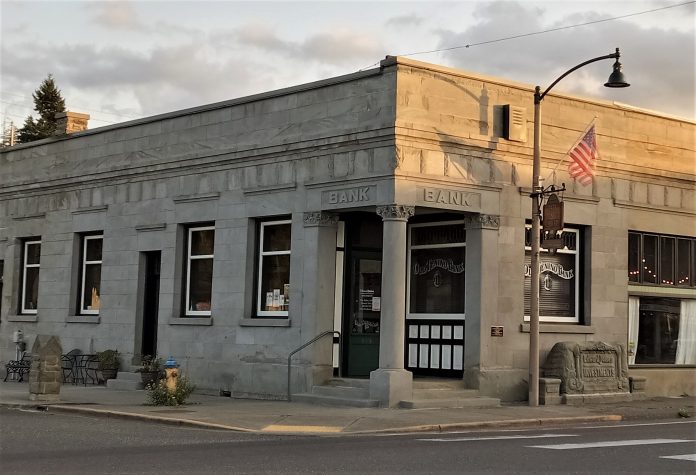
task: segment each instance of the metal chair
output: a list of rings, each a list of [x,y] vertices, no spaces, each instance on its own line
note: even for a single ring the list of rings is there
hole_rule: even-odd
[[[61,362],[63,378],[63,383],[68,383],[77,384],[78,359],[81,354],[81,350],[77,349],[74,349],[66,354],[61,356]]]
[[[25,374],[29,374],[31,366],[31,353],[23,352],[21,359],[17,360],[11,360],[5,365],[6,371],[6,375],[4,381],[6,382],[10,374],[15,374],[19,376],[18,382],[22,382]]]

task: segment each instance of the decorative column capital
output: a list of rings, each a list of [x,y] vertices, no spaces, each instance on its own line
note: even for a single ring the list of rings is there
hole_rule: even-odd
[[[495,215],[478,214],[474,215],[470,215],[465,218],[465,229],[488,229],[495,230],[499,229],[500,223],[500,217]]]
[[[305,227],[320,226],[333,226],[337,224],[338,220],[338,215],[322,211],[317,211],[313,212],[303,212],[303,222]]]
[[[377,206],[376,211],[379,216],[384,220],[407,220],[414,215],[415,211],[415,207],[411,206],[399,205],[394,204],[390,205]]]

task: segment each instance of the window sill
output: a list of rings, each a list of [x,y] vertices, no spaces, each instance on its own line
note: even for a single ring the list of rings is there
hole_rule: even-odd
[[[240,322],[240,326],[247,327],[290,327],[290,318],[243,318]]]
[[[576,334],[595,334],[595,327],[576,324],[566,324],[540,323],[539,328],[539,333],[553,333]],[[526,323],[520,324],[520,331],[523,333],[530,333],[530,324]]]
[[[173,317],[169,319],[169,325],[178,325],[201,326],[211,326],[213,323],[213,317]]]
[[[66,320],[67,323],[81,323],[96,324],[100,323],[100,315],[76,315],[74,316],[68,316]]]
[[[7,321],[10,322],[37,322],[38,320],[38,315],[34,314],[21,314],[19,315],[11,315],[7,316]]]

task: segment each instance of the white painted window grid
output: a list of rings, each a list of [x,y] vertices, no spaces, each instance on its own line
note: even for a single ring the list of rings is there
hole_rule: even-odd
[[[21,314],[37,314],[37,309],[35,308],[31,309],[26,307],[27,285],[27,270],[33,268],[40,269],[40,257],[38,263],[28,263],[29,246],[39,245],[39,256],[40,254],[41,240],[28,240],[24,242],[23,251],[22,287],[21,304]]]
[[[85,286],[86,282],[87,266],[92,265],[102,265],[102,254],[100,253],[98,260],[88,260],[87,252],[89,241],[103,240],[103,235],[83,235],[82,257],[81,274],[80,297],[80,313],[90,315],[99,315],[99,309],[88,308],[87,302],[85,300]]]
[[[257,316],[266,317],[287,317],[289,312],[287,310],[275,311],[262,310],[263,306],[262,303],[265,299],[265,297],[262,286],[263,260],[265,256],[282,255],[291,255],[291,250],[290,246],[287,250],[268,251],[264,251],[264,239],[266,228],[274,226],[291,224],[291,220],[287,219],[286,220],[268,221],[261,222],[260,228],[259,245],[258,277],[257,286]]]
[[[193,232],[215,231],[215,226],[202,226],[198,227],[192,227],[188,228],[187,251],[186,293],[185,312],[186,316],[211,316],[211,310],[190,310],[191,284],[191,264],[193,260],[199,260],[208,259],[213,260],[215,254],[192,254]]]
[[[428,249],[432,249],[455,248],[459,247],[466,248],[466,241],[460,242],[437,244],[412,245],[411,241],[413,228],[430,227],[458,224],[464,226],[464,220],[452,220],[448,221],[409,224],[407,247],[408,245],[407,258],[407,278],[406,287],[407,291],[406,302],[407,307],[406,312],[406,319],[436,319],[440,320],[451,319],[465,319],[465,314],[440,314],[412,313],[410,309],[411,257],[411,250]]]

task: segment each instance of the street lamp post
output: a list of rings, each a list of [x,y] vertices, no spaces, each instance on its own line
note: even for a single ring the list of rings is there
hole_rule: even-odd
[[[540,87],[536,86],[534,96],[534,135],[532,192],[530,196],[532,198],[531,275],[530,322],[529,363],[529,406],[538,406],[539,402],[539,286],[540,268],[539,263],[540,247],[541,203],[544,191],[540,183],[541,161],[541,123],[540,110],[541,102],[550,90],[560,81],[574,71],[591,63],[607,59],[615,59],[613,71],[604,86],[614,88],[628,87],[630,85],[625,81],[621,68],[619,48],[615,48],[617,52],[588,60],[568,70],[554,81],[543,93]]]

